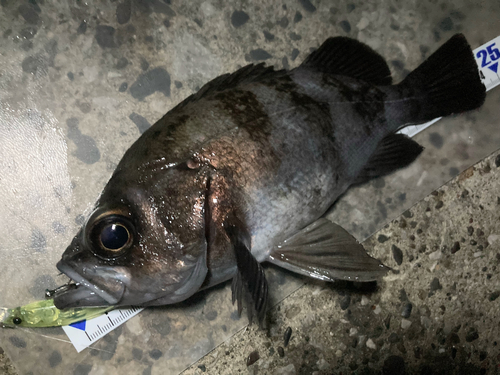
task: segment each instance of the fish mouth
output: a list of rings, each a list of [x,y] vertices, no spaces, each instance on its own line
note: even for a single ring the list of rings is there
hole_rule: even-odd
[[[171,283],[161,282],[161,285],[149,285],[150,291],[138,291],[134,290],[129,272],[122,267],[94,266],[76,270],[72,267],[70,262],[61,259],[57,264],[56,268],[75,282],[61,286],[53,291],[48,291],[46,295],[54,299],[54,305],[59,309],[86,307],[124,306],[128,305],[141,306],[151,306],[172,304],[180,302],[188,298],[199,290],[207,275],[206,256],[202,256],[195,259],[187,259],[183,261],[185,265],[178,278]]]
[[[116,272],[107,267],[96,267],[84,270],[90,276],[84,277],[73,269],[72,267],[63,260],[56,264],[57,269],[76,282],[63,287],[57,288],[53,293],[54,304],[59,309],[79,307],[101,307],[119,304],[124,294],[126,287],[122,281],[116,278]]]

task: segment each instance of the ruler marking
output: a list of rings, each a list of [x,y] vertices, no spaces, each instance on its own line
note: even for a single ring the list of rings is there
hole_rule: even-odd
[[[120,309],[114,310],[95,318],[87,321],[85,335],[80,331],[68,326],[62,327],[78,352],[83,350],[123,323],[143,310],[143,308],[134,307],[129,309]]]

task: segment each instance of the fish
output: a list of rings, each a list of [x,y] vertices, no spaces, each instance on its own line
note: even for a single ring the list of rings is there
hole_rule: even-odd
[[[125,153],[97,201],[94,210],[62,255],[56,268],[72,280],[74,286],[55,293],[54,302],[58,309],[100,306],[153,306],[174,304],[185,300],[201,290],[231,280],[232,299],[240,315],[245,305],[251,322],[254,316],[262,323],[266,312],[269,288],[262,263],[267,262],[300,274],[324,281],[347,280],[366,282],[379,280],[391,269],[368,254],[364,247],[340,225],[325,218],[325,213],[349,187],[389,174],[412,163],[424,149],[419,144],[397,131],[409,125],[424,123],[435,118],[480,108],[485,99],[485,91],[469,44],[463,34],[456,34],[398,84],[393,84],[390,70],[384,58],[368,46],[356,40],[344,37],[330,37],[296,68],[288,71],[252,64],[214,79],[176,106],[144,133]]]
[[[34,302],[14,308],[0,308],[0,326],[7,328],[21,327],[28,328],[42,328],[68,325],[85,320],[89,320],[105,313],[113,309],[113,306],[65,309],[63,312],[55,307],[53,299],[47,299]]]

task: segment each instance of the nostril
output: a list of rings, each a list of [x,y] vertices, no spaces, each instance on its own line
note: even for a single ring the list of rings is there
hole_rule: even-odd
[[[74,238],[70,244],[66,249],[63,254],[63,259],[67,259],[66,260],[75,256],[83,251],[83,247],[81,245],[80,232],[78,235],[74,237]]]

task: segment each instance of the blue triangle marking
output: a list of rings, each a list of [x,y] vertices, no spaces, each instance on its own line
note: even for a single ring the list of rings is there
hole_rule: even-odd
[[[496,73],[497,73],[498,69],[498,65],[499,63],[497,62],[487,67],[489,68],[489,69]]]
[[[86,320],[81,320],[83,321],[73,323],[68,326],[70,326],[74,328],[79,329],[83,331],[85,331],[86,325]]]

